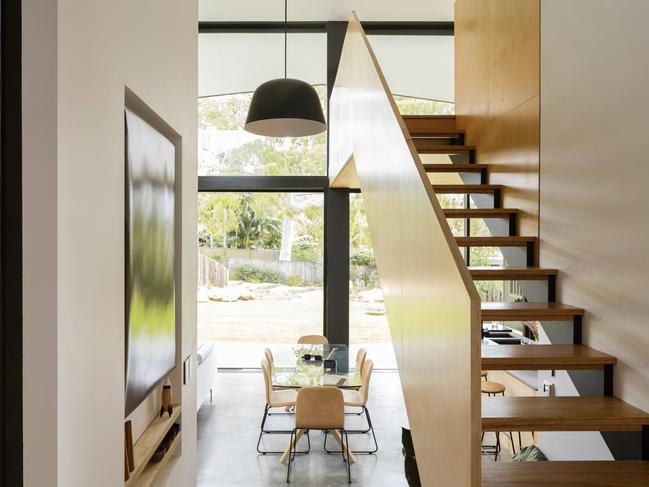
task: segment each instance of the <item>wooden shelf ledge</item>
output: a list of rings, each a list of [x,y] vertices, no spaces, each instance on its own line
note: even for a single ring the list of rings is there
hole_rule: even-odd
[[[649,485],[649,462],[645,461],[557,461],[553,462],[503,462],[482,464],[482,487],[612,487],[645,487]]]
[[[180,445],[181,441],[182,432],[178,432],[161,461],[147,464],[137,483],[137,487],[152,487],[156,485],[156,481],[169,462],[174,456]]]
[[[181,414],[182,410],[181,405],[174,405],[171,417],[165,415],[162,419],[157,415],[133,446],[135,468],[130,474],[129,480],[125,482],[125,486],[140,486],[140,478],[147,467],[151,458],[173,424],[177,421]]]
[[[474,280],[545,280],[558,275],[558,269],[554,269],[535,267],[469,267],[469,272]]]
[[[606,365],[613,365],[617,363],[617,358],[583,345],[482,345],[482,370],[593,370],[601,368]]]
[[[482,431],[641,431],[643,425],[649,425],[649,414],[614,397],[482,397]]]
[[[555,302],[542,303],[522,302],[481,302],[482,321],[527,321],[554,320],[558,321],[565,320],[571,320],[576,316],[583,316],[585,309]]]

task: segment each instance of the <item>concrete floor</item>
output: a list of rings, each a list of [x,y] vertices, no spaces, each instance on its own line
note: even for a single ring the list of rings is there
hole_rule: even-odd
[[[286,465],[280,464],[278,455],[258,455],[255,450],[265,401],[262,374],[255,372],[226,372],[218,374],[212,404],[207,401],[198,413],[198,487],[222,486],[253,487],[286,485]],[[378,371],[373,374],[368,405],[375,428],[379,449],[375,455],[357,455],[358,462],[351,467],[353,486],[394,487],[407,486],[403,472],[403,459],[401,451],[401,426],[407,426],[407,422],[398,373]],[[296,457],[292,474],[292,485],[326,487],[347,486],[346,469],[340,456],[327,454],[322,450],[323,436],[321,432],[311,432],[311,452],[308,456],[302,455]],[[261,445],[267,449],[282,450],[288,445],[288,435],[265,435]],[[293,416],[272,416],[267,422],[267,429],[290,429]],[[349,439],[353,449],[365,449],[369,447],[368,435],[355,435]],[[351,429],[359,428],[363,420],[354,416],[347,416],[347,427]],[[304,438],[299,446],[307,447]]]

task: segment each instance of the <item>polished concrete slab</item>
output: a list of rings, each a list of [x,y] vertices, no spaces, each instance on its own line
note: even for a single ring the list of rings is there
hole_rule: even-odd
[[[198,412],[198,487],[233,486],[249,487],[286,486],[286,465],[279,464],[279,455],[258,455],[256,446],[264,405],[263,379],[260,372],[220,372],[217,376],[212,405],[208,400]],[[351,467],[353,486],[398,487],[407,486],[403,472],[403,459],[401,451],[401,426],[408,426],[398,373],[379,371],[372,375],[369,406],[380,450],[374,455],[357,455],[358,462]],[[291,484],[297,486],[332,487],[348,485],[345,465],[339,455],[328,455],[323,450],[323,433],[311,432],[311,454],[296,456]],[[270,450],[282,450],[288,445],[288,435],[264,435],[262,446]],[[291,429],[293,418],[290,414],[270,417],[267,423],[269,429]],[[369,435],[354,435],[349,439],[353,449],[367,449],[370,445]],[[352,429],[362,427],[363,418],[347,416],[347,428]],[[307,447],[304,438],[298,447]]]

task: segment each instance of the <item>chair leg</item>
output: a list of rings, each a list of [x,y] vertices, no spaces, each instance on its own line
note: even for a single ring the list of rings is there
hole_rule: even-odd
[[[272,415],[268,411],[272,408],[266,404],[264,413],[261,424],[260,433],[258,438],[257,449],[258,453],[262,455],[271,454],[283,454],[285,451],[274,451],[260,450],[260,446],[263,435],[272,434],[290,434],[292,430],[268,430],[264,429],[267,418]],[[308,449],[305,451],[300,451],[295,453],[302,454],[308,454],[310,451],[310,439],[307,431]]]
[[[344,442],[345,448],[344,446],[343,450],[346,451],[347,458],[346,463],[347,471],[348,483],[351,484],[351,473],[350,466],[351,468],[350,453],[350,449],[347,431],[344,428],[340,431],[342,432],[341,437],[342,439],[344,436]]]
[[[345,430],[346,434],[371,434],[374,444],[374,449],[370,450],[350,450],[354,454],[365,454],[370,455],[376,453],[378,450],[378,445],[375,433],[369,412],[367,408],[363,406],[363,411],[366,416],[368,427],[366,430]],[[338,450],[327,450],[327,432],[325,432],[325,436],[324,449],[326,453],[331,454],[337,454],[341,452]]]
[[[294,445],[293,444],[295,434],[296,436],[296,431],[295,428],[292,432],[291,430],[290,442],[289,444],[290,448],[288,457],[287,476],[287,483],[290,483],[290,478],[292,462],[293,453],[293,449]]]

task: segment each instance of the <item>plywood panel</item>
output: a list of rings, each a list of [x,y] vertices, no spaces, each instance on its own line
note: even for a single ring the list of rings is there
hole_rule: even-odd
[[[392,333],[407,410],[423,485],[468,487],[480,484],[480,458],[479,435],[480,420],[479,357],[479,297],[417,153],[392,98],[360,25],[355,16],[350,20],[331,102],[330,135],[332,182],[345,167],[352,155],[363,196],[389,322]]]
[[[477,146],[477,161],[490,165],[490,182],[507,186],[503,193],[503,205],[521,209],[520,228],[521,233],[538,236],[539,154],[539,138],[540,0],[456,0],[456,113],[457,127],[466,131],[466,143]]]

